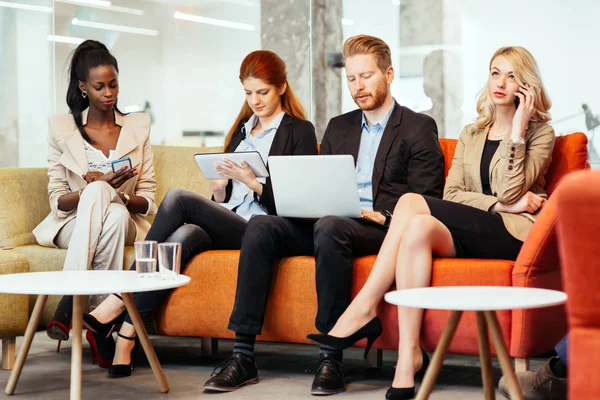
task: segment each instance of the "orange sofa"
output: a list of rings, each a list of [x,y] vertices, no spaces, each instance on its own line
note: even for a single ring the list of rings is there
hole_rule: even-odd
[[[209,251],[196,256],[186,267],[185,274],[192,278],[190,284],[174,291],[156,313],[158,333],[173,336],[190,336],[210,338],[233,338],[235,334],[227,329],[229,316],[233,306],[237,277],[238,251]],[[437,259],[433,262],[432,286],[478,285],[517,286],[562,289],[554,229],[556,210],[552,197],[538,218],[516,261],[467,259]],[[262,334],[258,339],[263,341],[307,343],[306,334],[315,332],[314,321],[317,307],[314,257],[286,257],[277,264]],[[523,360],[550,350],[566,332],[566,318],[563,306],[549,309],[507,311],[498,313],[501,327],[512,357]],[[547,190],[550,195],[562,177],[569,172],[586,168],[587,158],[587,139],[583,132],[557,137],[552,163],[547,174]],[[478,354],[477,327],[474,313],[465,313],[450,348],[451,353]],[[397,312],[395,307],[381,302],[379,312],[385,329],[373,348],[397,350],[398,339]],[[446,311],[426,311],[421,337],[425,350],[431,351],[435,348],[449,315]],[[353,289],[354,296],[364,284],[372,268],[376,256],[368,256],[355,259]],[[450,167],[457,140],[439,139],[445,158],[446,175]],[[519,361],[517,369],[526,369],[526,362]],[[364,347],[365,342],[357,344]]]
[[[600,229],[600,171],[587,171],[575,173],[566,178],[556,194],[558,205],[558,219],[557,228],[565,289],[568,295],[567,305],[569,328],[569,353],[568,357],[569,385],[569,399],[600,399],[600,381],[597,377],[600,363],[600,260],[597,255],[599,247],[597,234]]]

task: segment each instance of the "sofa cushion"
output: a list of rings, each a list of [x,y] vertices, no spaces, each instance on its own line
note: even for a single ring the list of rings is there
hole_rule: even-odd
[[[23,245],[36,244],[32,231],[50,212],[47,190],[48,181],[47,168],[0,168],[0,248],[12,248]]]
[[[27,295],[0,293],[0,314],[2,317],[0,320],[0,337],[11,337],[23,335],[27,326],[28,318],[29,299]],[[0,250],[0,274],[5,274],[24,273],[29,272],[29,263],[26,257],[18,253],[11,250]]]
[[[588,140],[586,134],[577,132],[563,136],[557,136],[553,152],[551,164],[546,175],[546,189],[549,195],[555,190],[563,177],[570,172],[585,169],[588,156],[587,146]]]
[[[209,251],[196,256],[186,267],[184,274],[191,277],[190,284],[173,291],[156,313],[158,332],[172,336],[202,336],[220,338],[234,338],[234,333],[227,328],[234,301],[237,279],[238,251]],[[312,257],[283,258],[276,267],[271,293],[269,297],[262,334],[257,339],[264,341],[307,343],[306,335],[316,331],[314,324],[317,308],[317,301],[315,285],[315,263]],[[486,285],[511,286],[512,262],[498,260],[446,259],[435,259],[432,282],[434,286],[469,285]],[[398,328],[396,307],[383,302],[378,309],[385,327],[384,333],[376,343],[376,347],[386,349],[398,349]],[[476,355],[477,349],[475,316],[466,312],[457,332],[457,339],[452,343],[451,351]],[[433,350],[447,320],[446,311],[426,311],[423,332],[423,342],[428,350]],[[354,265],[353,296],[362,288],[372,269],[376,256],[368,256],[355,259]],[[498,317],[506,340],[510,339],[510,312],[501,312]],[[365,346],[364,341],[357,346]]]

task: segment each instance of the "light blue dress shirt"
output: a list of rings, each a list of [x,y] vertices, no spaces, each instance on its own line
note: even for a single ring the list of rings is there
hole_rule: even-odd
[[[379,122],[375,123],[369,128],[363,111],[362,120],[362,127],[360,144],[356,166],[357,182],[361,208],[369,211],[373,211],[373,194],[372,179],[374,164],[378,149],[386,126],[395,106],[395,100],[394,104]]]
[[[258,151],[266,165],[271,146],[278,128],[286,112],[282,111],[270,124],[264,131],[254,136],[251,135],[252,130],[259,122],[258,117],[254,115],[243,125],[242,132],[246,135],[235,150],[237,152]],[[230,210],[235,209],[236,213],[248,221],[252,215],[266,215],[267,211],[262,205],[255,200],[254,193],[244,184],[234,179],[230,200],[226,203],[219,203],[224,207]],[[266,178],[256,178],[262,184],[266,183]]]

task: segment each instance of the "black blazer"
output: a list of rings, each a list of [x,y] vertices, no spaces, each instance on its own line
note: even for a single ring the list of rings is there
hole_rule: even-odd
[[[396,103],[383,133],[374,164],[372,180],[374,211],[388,210],[392,213],[398,200],[404,193],[411,192],[441,198],[443,193],[444,181],[444,158],[437,138],[437,126],[434,120],[428,116],[420,114]],[[356,164],[361,138],[362,110],[355,110],[330,120],[321,144],[320,153],[324,155],[333,154],[349,154],[353,156]]]
[[[318,154],[317,143],[314,126],[310,121],[304,120],[285,114],[276,132],[268,155],[314,155]],[[271,215],[276,215],[276,210],[270,177],[268,177],[263,187],[262,196],[258,196],[255,192],[255,198],[267,211]],[[248,121],[243,121],[235,132],[229,145],[225,152],[234,152],[238,146],[245,137],[243,126]],[[231,197],[233,184],[230,179],[226,187],[226,196],[224,202],[228,202]]]

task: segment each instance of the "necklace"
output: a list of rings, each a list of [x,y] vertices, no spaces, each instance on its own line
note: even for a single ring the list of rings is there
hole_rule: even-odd
[[[506,133],[498,134],[497,134],[491,130],[495,129],[491,127],[488,135],[488,139],[503,139],[506,135]]]

